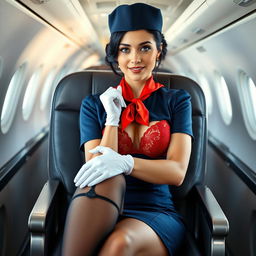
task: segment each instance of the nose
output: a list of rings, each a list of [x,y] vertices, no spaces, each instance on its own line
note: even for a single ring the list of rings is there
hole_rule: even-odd
[[[140,54],[136,51],[132,51],[131,54],[131,63],[136,64],[141,62],[141,58]]]

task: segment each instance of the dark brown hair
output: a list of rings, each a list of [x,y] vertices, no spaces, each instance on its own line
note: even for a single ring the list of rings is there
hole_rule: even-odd
[[[106,46],[105,50],[106,54],[105,60],[106,62],[111,68],[115,74],[120,75],[116,70],[117,66],[117,59],[119,47],[119,45],[122,39],[126,32],[127,31],[123,31],[119,32],[115,32],[111,34],[110,41]],[[159,59],[155,68],[157,70],[160,65],[162,60],[164,60],[165,57],[167,53],[167,43],[162,33],[156,30],[146,30],[154,36],[154,39],[156,43],[157,50],[160,51],[161,49],[161,55],[160,53]]]

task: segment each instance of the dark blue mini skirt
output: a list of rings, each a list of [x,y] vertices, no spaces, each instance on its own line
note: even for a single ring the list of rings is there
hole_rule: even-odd
[[[185,226],[183,222],[182,218],[179,213],[177,213],[173,203],[172,196],[169,190],[169,186],[149,183],[142,181],[130,176],[126,177],[127,186],[124,204],[124,209],[120,219],[125,218],[133,218],[141,221],[145,223],[153,229],[160,238],[166,247],[168,251],[170,256],[175,256],[175,254],[182,244],[185,238]]]
[[[119,218],[132,218],[137,219],[145,223],[153,229],[160,238],[166,247],[170,256],[176,255],[175,253],[180,247],[183,241],[184,241],[185,227],[180,216],[176,212],[166,211],[161,212],[157,211],[129,210],[125,209],[123,213]]]

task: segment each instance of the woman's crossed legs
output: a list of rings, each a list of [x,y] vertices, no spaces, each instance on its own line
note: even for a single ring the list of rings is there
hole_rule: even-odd
[[[167,256],[168,252],[166,248],[161,240],[158,236],[153,229],[143,222],[139,220],[131,218],[126,218],[117,223],[115,228],[113,232],[109,236],[100,251],[99,256],[157,256],[155,255],[163,256]]]
[[[124,219],[117,223],[119,215],[118,208],[122,207],[125,189],[125,180],[122,174],[98,184],[95,188],[96,194],[107,199],[88,196],[78,196],[79,194],[88,192],[91,188],[77,189],[74,195],[75,198],[71,201],[66,220],[62,250],[62,256],[88,256],[92,255],[109,256],[128,256],[159,255],[163,256],[168,255],[167,250],[158,236],[148,225],[138,220],[130,218]],[[113,201],[112,204],[109,200]]]

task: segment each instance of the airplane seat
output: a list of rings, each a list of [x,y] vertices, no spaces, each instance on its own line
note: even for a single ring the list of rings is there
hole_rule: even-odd
[[[104,92],[108,87],[117,85],[121,79],[110,71],[104,70],[87,70],[68,75],[60,81],[55,91],[52,105],[49,135],[49,178],[42,190],[29,217],[30,245],[31,255],[60,255],[61,242],[66,211],[71,198],[75,190],[75,186],[73,180],[84,161],[83,153],[79,149],[79,114],[81,102],[87,95]],[[207,142],[206,109],[204,95],[200,87],[195,81],[183,76],[167,73],[157,73],[155,79],[169,88],[184,89],[191,95],[194,141],[192,147],[192,152],[185,180],[180,187],[170,186],[177,209],[183,215],[187,229],[185,242],[178,255],[185,256],[213,255],[218,256],[225,255],[225,238],[228,233],[228,222],[222,210],[210,190],[204,184],[204,177],[206,169],[206,146]]]

